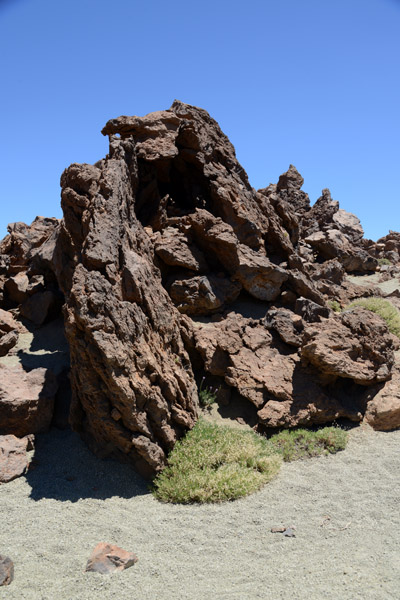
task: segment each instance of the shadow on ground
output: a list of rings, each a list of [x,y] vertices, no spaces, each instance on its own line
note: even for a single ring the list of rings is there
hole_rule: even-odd
[[[52,498],[56,500],[74,502],[84,498],[106,499],[115,496],[125,498],[142,495],[149,494],[148,482],[141,477],[128,465],[121,464],[115,461],[96,458],[85,445],[78,435],[69,429],[64,431],[53,428],[47,433],[36,436],[35,450],[31,466],[26,476],[26,480],[32,488],[30,496],[33,500],[40,500],[46,498]]]

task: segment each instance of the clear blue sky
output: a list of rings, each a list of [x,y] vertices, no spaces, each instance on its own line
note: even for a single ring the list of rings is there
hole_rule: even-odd
[[[36,215],[61,217],[59,175],[72,162],[94,162],[107,153],[107,140],[99,132],[109,118],[169,108],[175,98],[207,109],[229,136],[254,188],[274,183],[292,162],[306,179],[303,188],[314,202],[326,186],[344,209],[359,215],[367,237],[376,239],[392,229],[400,230],[400,187],[398,181],[400,161],[400,0],[169,0],[0,0],[0,40],[1,84],[0,238],[6,234],[6,223],[16,221],[31,222]]]

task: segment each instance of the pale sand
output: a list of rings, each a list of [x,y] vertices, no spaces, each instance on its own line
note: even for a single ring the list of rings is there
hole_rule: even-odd
[[[0,531],[0,554],[8,555],[15,562],[15,578],[11,586],[0,588],[0,598],[11,600],[240,600],[254,599],[349,600],[400,599],[400,431],[385,433],[358,428],[351,432],[348,448],[337,455],[283,465],[280,474],[260,492],[243,500],[218,505],[186,506],[160,504],[148,491],[145,482],[124,465],[96,460],[73,432],[53,430],[39,439],[36,452],[37,466],[28,475],[0,487],[1,524]],[[84,572],[87,557],[99,541],[114,543],[137,554],[140,562],[124,572],[107,576]],[[272,526],[291,525],[296,527],[296,538],[270,533]]]

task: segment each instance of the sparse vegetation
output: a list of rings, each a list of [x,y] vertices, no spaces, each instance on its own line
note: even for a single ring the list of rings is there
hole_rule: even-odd
[[[381,298],[373,297],[369,298],[362,298],[354,301],[346,308],[351,308],[356,306],[360,306],[375,313],[385,321],[390,332],[400,338],[400,313],[390,302]]]
[[[207,503],[233,500],[252,493],[258,490],[278,473],[282,460],[287,461],[336,452],[345,448],[347,441],[347,433],[336,427],[327,427],[318,431],[300,429],[282,432],[273,436],[269,440],[252,432],[214,424],[200,419],[192,430],[180,441],[176,444],[169,457],[167,466],[154,480],[153,494],[161,501],[176,503]]]
[[[348,436],[347,432],[337,427],[325,427],[325,428],[315,431],[305,429],[285,430],[271,437],[269,441],[276,450],[281,454],[284,461],[287,462],[305,458],[338,452],[346,447]]]
[[[376,260],[378,261],[379,266],[392,265],[392,263],[389,259],[385,258],[380,258]]]
[[[336,300],[332,300],[328,301],[328,306],[335,312],[341,312],[341,307],[340,303]]]
[[[276,475],[279,470],[282,461],[281,457],[266,439],[250,431],[245,431],[217,425],[200,419],[192,430],[180,441],[176,444],[169,457],[168,465],[157,477],[154,482],[154,494],[160,501],[179,503],[206,503],[232,500],[249,494],[259,489]]]
[[[200,404],[203,407],[210,407],[216,400],[218,392],[218,388],[213,388],[209,386],[203,387],[205,379],[203,376],[198,392]]]

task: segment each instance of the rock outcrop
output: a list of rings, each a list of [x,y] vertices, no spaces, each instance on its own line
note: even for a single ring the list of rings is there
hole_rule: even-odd
[[[382,254],[397,257],[397,233],[375,247],[365,238],[358,218],[342,209],[326,189],[313,207],[302,188],[303,179],[293,166],[269,187],[255,191],[235,156],[234,148],[215,122],[204,110],[175,101],[170,109],[139,117],[119,117],[108,122],[102,132],[109,137],[109,154],[94,165],[73,164],[61,175],[63,220],[37,218],[32,225],[14,224],[0,246],[0,349],[8,353],[19,333],[12,316],[27,319],[39,328],[60,311],[62,303],[71,358],[72,403],[69,421],[97,454],[127,461],[148,478],[163,468],[168,452],[198,418],[198,384],[203,377],[217,388],[220,403],[242,402],[259,432],[269,428],[326,423],[343,416],[356,422],[372,412],[373,393],[390,386],[394,367],[394,343],[383,321],[359,308],[336,315],[331,309],[332,299],[344,306],[354,297],[378,293],[377,289],[357,286],[346,278],[346,272],[375,272]]]

